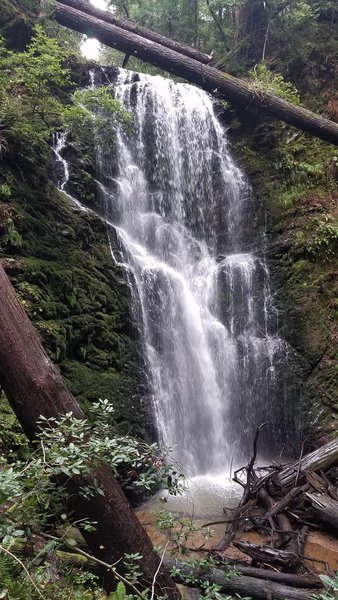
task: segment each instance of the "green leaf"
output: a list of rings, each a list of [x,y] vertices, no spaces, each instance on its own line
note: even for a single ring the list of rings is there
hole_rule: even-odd
[[[25,533],[27,533],[23,530],[17,529],[19,530],[16,530],[11,534],[15,537],[21,537],[25,536]]]

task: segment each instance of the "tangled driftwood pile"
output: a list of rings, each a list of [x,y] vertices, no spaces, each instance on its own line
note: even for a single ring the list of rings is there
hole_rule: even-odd
[[[315,451],[286,466],[255,468],[258,438],[261,427],[256,432],[253,456],[248,465],[235,472],[234,480],[243,487],[243,495],[238,507],[232,511],[227,511],[226,529],[223,538],[211,551],[221,567],[224,562],[224,553],[231,544],[251,559],[251,565],[234,562],[238,575],[227,580],[223,571],[213,568],[206,573],[200,570],[195,575],[221,585],[224,592],[249,596],[269,600],[309,600],[323,585],[317,573],[313,571],[314,559],[306,556],[304,549],[307,536],[311,529],[326,529],[338,536],[338,447],[338,440],[334,440]],[[263,535],[265,541],[261,545],[239,539],[242,530],[253,530]],[[188,568],[175,559],[166,559],[167,567],[176,564],[183,574]],[[322,562],[317,572],[329,573],[329,566]]]

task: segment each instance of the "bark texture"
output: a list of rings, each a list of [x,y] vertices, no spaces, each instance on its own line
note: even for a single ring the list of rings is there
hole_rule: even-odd
[[[338,463],[338,438],[331,441],[305,456],[301,461],[297,461],[287,466],[279,472],[278,479],[283,487],[294,486],[296,481],[303,482],[304,480],[304,474],[308,471],[324,471]]]
[[[56,1],[56,19],[60,24],[76,31],[94,36],[102,43],[128,54],[133,55],[151,64],[183,78],[209,92],[213,93],[245,108],[257,109],[263,113],[283,121],[317,137],[338,146],[338,125],[304,108],[296,106],[274,95],[253,89],[247,84],[210,66],[201,63],[150,40],[144,38],[77,10]]]
[[[27,436],[31,439],[35,439],[38,419],[41,414],[48,418],[71,412],[77,419],[84,419],[85,415],[65,385],[59,371],[48,357],[31,322],[20,304],[3,268],[0,263],[0,383]],[[152,582],[160,562],[148,536],[140,523],[108,466],[103,465],[94,475],[105,495],[96,495],[87,501],[78,493],[79,487],[91,482],[79,477],[66,481],[75,520],[87,519],[98,522],[96,532],[82,532],[94,556],[110,564],[114,563],[122,558],[125,553],[139,552],[142,556],[141,566],[144,583],[148,585]],[[157,593],[161,593],[165,590],[171,600],[179,599],[179,592],[163,567],[156,578]],[[108,581],[108,587],[114,583]]]
[[[312,595],[316,593],[316,589],[295,588],[277,582],[244,575],[236,575],[233,577],[227,577],[223,570],[214,568],[206,570],[199,569],[193,566],[189,566],[185,563],[173,558],[167,557],[163,560],[168,569],[174,567],[180,572],[174,577],[183,582],[185,577],[193,574],[197,579],[214,583],[221,586],[223,592],[237,597],[237,594],[241,596],[248,596],[258,600],[293,600],[309,600]],[[196,583],[194,582],[188,585],[196,588]]]
[[[97,8],[85,0],[60,0],[61,3],[95,17],[101,20],[114,25],[122,29],[138,35],[144,38],[157,43],[163,46],[194,59],[204,64],[208,64],[211,60],[212,57],[192,47],[178,42],[146,28],[138,25],[127,19],[116,17],[110,12]]]
[[[332,498],[327,495],[319,494],[315,494],[307,493],[307,498],[311,501],[312,505],[312,511],[320,522],[325,526],[329,526],[337,534],[338,530],[338,502]]]

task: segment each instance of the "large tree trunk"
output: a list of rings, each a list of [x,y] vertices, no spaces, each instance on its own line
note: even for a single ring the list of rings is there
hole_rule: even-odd
[[[212,57],[206,54],[201,52],[197,49],[178,42],[146,28],[138,25],[126,19],[116,17],[110,12],[102,10],[97,8],[86,0],[59,0],[61,3],[95,17],[101,20],[114,25],[124,30],[131,32],[151,41],[155,42],[163,46],[171,49],[181,54],[192,58],[202,63],[207,64],[210,62]],[[87,35],[92,35],[90,31]]]
[[[338,125],[306,109],[293,105],[277,96],[254,89],[248,84],[207,65],[201,63],[161,45],[146,39],[60,3],[56,1],[56,18],[59,23],[76,31],[94,36],[102,43],[134,56],[198,85],[203,88],[245,108],[255,108],[263,113],[279,119],[333,144],[338,145]]]
[[[27,436],[32,440],[35,438],[39,416],[54,417],[70,412],[78,419],[84,419],[85,415],[65,385],[60,373],[48,357],[31,322],[21,306],[3,268],[0,263],[0,383]],[[127,553],[139,552],[142,556],[141,565],[144,583],[150,585],[159,566],[159,559],[154,551],[150,540],[130,506],[109,467],[103,466],[94,474],[104,492],[104,496],[98,495],[86,501],[78,492],[79,486],[90,483],[79,478],[70,479],[67,484],[75,520],[87,519],[97,522],[97,529],[94,533],[82,532],[94,556],[110,564],[120,560]],[[165,590],[172,600],[180,597],[175,586],[165,570],[161,569],[155,581],[159,595]]]

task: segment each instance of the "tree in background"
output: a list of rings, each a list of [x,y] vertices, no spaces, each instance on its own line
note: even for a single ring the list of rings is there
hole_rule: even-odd
[[[205,53],[213,53],[214,63],[237,75],[244,73],[259,63],[266,62],[275,70],[297,82],[302,79],[305,72],[310,77],[312,68],[318,76],[319,62],[322,62],[321,71],[327,69],[328,76],[332,75],[333,64],[337,53],[337,38],[334,34],[338,10],[335,0],[143,0],[111,0],[111,4],[121,16],[126,16],[142,25],[185,43],[197,46]],[[322,23],[326,24],[331,31],[320,29]],[[318,61],[318,55],[323,59]]]

